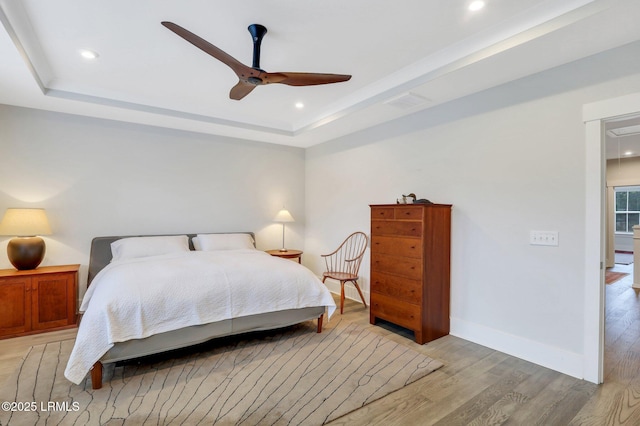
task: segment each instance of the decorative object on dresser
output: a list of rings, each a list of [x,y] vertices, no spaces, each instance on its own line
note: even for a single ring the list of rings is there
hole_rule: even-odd
[[[13,269],[0,270],[0,338],[14,337],[59,329],[75,327],[76,323],[77,289],[77,278],[79,265],[49,266],[27,271],[17,271]]]
[[[375,324],[377,319],[382,319],[414,331],[416,343],[422,344],[449,334],[450,292],[450,257],[451,205],[437,204],[388,204],[386,205],[371,205],[371,278],[370,323]]]
[[[293,217],[289,211],[284,208],[278,212],[274,218],[273,221],[278,223],[282,223],[282,248],[279,250],[282,252],[287,252],[287,249],[285,247],[285,223],[295,222]]]
[[[362,232],[354,232],[346,238],[334,252],[320,256],[325,260],[326,271],[323,274],[323,284],[327,278],[339,281],[341,285],[340,312],[342,315],[345,295],[344,290],[345,282],[352,282],[356,289],[366,309],[367,306],[363,294],[357,282],[360,265],[368,243],[368,237]]]
[[[19,270],[28,270],[35,269],[42,261],[44,257],[46,249],[44,241],[39,235],[51,235],[51,230],[44,209],[36,208],[8,208],[0,224],[0,235],[15,236],[9,242],[7,246],[7,252],[9,260],[14,267]]]
[[[273,256],[288,259],[297,259],[298,263],[301,263],[301,258],[303,253],[304,252],[300,250],[288,249],[285,252],[280,249],[273,250],[268,250],[265,252]]]
[[[416,195],[414,193],[410,193],[406,195],[403,194],[401,199],[396,199],[396,204],[413,204],[417,203],[422,204],[433,204],[432,202],[426,199],[417,199]]]

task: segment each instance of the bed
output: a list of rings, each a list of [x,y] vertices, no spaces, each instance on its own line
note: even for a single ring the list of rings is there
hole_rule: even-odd
[[[82,316],[74,346],[64,374],[67,379],[78,384],[90,373],[93,389],[101,389],[103,364],[133,359],[198,344],[219,337],[279,328],[311,320],[318,320],[317,333],[321,332],[325,312],[329,318],[335,309],[333,298],[326,288],[313,273],[298,263],[272,256],[255,249],[253,233],[233,233],[131,236],[99,237],[92,239],[87,287],[80,309]]]

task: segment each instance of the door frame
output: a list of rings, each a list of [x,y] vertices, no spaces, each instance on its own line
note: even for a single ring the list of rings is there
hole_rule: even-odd
[[[606,175],[606,165],[604,125],[606,120],[640,114],[640,92],[624,96],[583,105],[583,119],[585,127],[585,247],[584,255],[585,259],[584,344],[583,379],[595,383],[603,383],[604,347],[604,309],[605,297],[604,276],[606,257]]]

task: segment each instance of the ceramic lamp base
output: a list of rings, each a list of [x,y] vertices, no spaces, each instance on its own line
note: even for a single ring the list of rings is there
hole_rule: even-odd
[[[42,261],[45,255],[46,247],[43,239],[39,237],[17,237],[10,240],[7,246],[7,252],[9,260],[14,267],[19,270],[28,270],[35,269]]]

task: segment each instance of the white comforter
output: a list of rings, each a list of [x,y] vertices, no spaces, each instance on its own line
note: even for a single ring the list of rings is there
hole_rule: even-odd
[[[111,263],[96,276],[84,297],[80,310],[84,313],[73,349],[65,371],[65,377],[76,384],[81,382],[94,364],[117,342],[143,338],[166,331],[238,317],[282,310],[327,305],[329,317],[336,308],[332,296],[316,276],[306,268],[292,261],[276,258],[257,250],[230,250],[210,252],[199,251],[126,260]]]

